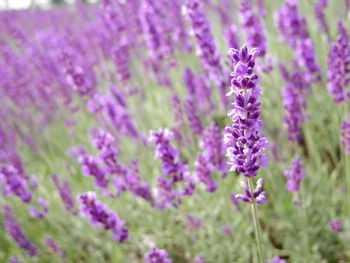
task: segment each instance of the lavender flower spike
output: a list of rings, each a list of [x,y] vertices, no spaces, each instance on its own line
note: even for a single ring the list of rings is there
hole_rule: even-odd
[[[7,205],[3,207],[4,214],[3,217],[3,223],[5,228],[7,232],[18,245],[19,246],[24,250],[25,250],[27,255],[33,257],[31,256],[36,256],[39,252],[38,248],[27,239],[22,230],[21,227],[15,219],[13,213],[12,209],[8,206]]]
[[[252,203],[254,198],[257,203],[262,203],[266,201],[266,194],[264,190],[263,192],[263,187],[264,181],[261,177],[260,179],[258,179],[256,188],[255,188],[254,192],[251,192],[248,187],[248,186],[245,181],[241,181],[241,186],[244,191],[245,194],[244,195],[240,194],[236,194],[235,197],[236,199],[241,200],[248,203]]]
[[[172,260],[168,258],[168,253],[167,251],[163,249],[159,249],[155,247],[153,248],[152,248],[150,252],[149,252],[144,255],[144,259],[146,263],[172,263]]]
[[[328,70],[327,75],[328,81],[327,88],[333,97],[334,101],[338,103],[342,102],[350,98],[350,90],[345,90],[348,85],[350,81],[349,73],[350,71],[350,52],[349,37],[345,28],[340,21],[338,24],[338,36],[336,42],[332,45],[328,54]]]
[[[285,171],[284,173],[287,178],[288,178],[288,183],[287,181],[286,187],[288,191],[299,191],[301,180],[307,175],[301,170],[303,169],[303,165],[300,158],[298,157],[296,157],[296,158],[292,160],[290,169]]]
[[[113,233],[113,237],[117,242],[122,242],[126,240],[128,236],[128,229],[125,225],[125,222],[121,220],[115,212],[107,207],[106,205],[96,200],[96,193],[90,191],[82,194],[77,197],[77,198],[82,204],[80,208],[81,214],[83,216],[87,216],[92,224],[98,226],[103,226],[107,230],[111,230]]]
[[[275,256],[271,259],[266,261],[266,263],[286,263],[286,261],[282,259],[281,260],[279,256]]]
[[[267,138],[260,135],[263,123],[263,121],[259,120],[260,112],[259,108],[261,103],[257,100],[261,92],[257,84],[258,76],[253,73],[256,57],[259,53],[257,49],[253,49],[250,54],[245,46],[239,50],[230,49],[229,54],[232,58],[235,65],[233,70],[230,90],[228,96],[234,95],[233,109],[227,114],[232,117],[233,124],[225,128],[224,142],[227,148],[228,165],[231,166],[230,171],[237,171],[248,177],[254,177],[261,166],[265,166],[267,161],[266,154],[262,153],[267,147],[268,143]]]
[[[350,154],[350,117],[348,117],[348,119],[342,122],[340,129],[341,137],[341,141],[340,139],[341,145],[346,154]]]

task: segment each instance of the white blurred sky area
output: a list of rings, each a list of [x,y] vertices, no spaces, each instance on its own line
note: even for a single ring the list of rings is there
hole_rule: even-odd
[[[23,9],[28,8],[34,5],[37,6],[45,7],[49,7],[50,5],[51,0],[0,0],[0,12],[1,10],[14,9]],[[67,4],[71,4],[75,2],[75,0],[64,0]],[[94,3],[99,0],[87,0],[87,2]]]

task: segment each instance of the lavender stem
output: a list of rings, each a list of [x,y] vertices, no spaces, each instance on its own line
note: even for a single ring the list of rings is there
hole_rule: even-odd
[[[257,204],[254,196],[255,195],[251,196],[252,201],[251,204],[251,208],[253,219],[254,228],[256,241],[257,245],[257,248],[259,263],[264,263],[264,259],[262,247],[262,237],[260,224],[258,216]],[[252,193],[254,193],[254,184],[252,176],[247,179],[248,183],[249,191]]]

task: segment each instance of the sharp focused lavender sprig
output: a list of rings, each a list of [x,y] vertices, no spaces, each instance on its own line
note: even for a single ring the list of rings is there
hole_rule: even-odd
[[[349,73],[350,71],[350,52],[349,37],[345,28],[342,23],[343,22],[338,22],[338,36],[336,42],[332,44],[332,45],[328,53],[328,67],[327,78],[328,80],[327,87],[329,91],[333,97],[334,101],[338,103],[343,102],[350,98],[350,90],[348,89],[348,85],[350,81]]]
[[[149,252],[144,255],[144,259],[146,263],[172,263],[172,260],[168,258],[168,252],[164,249],[159,249],[155,247],[149,251]]]
[[[227,148],[227,154],[228,160],[227,164],[231,166],[230,171],[237,171],[247,177],[256,177],[258,169],[262,166],[266,166],[267,156],[263,152],[268,145],[267,137],[261,136],[263,121],[259,120],[260,114],[260,102],[258,101],[261,91],[257,84],[258,76],[253,72],[255,63],[255,59],[258,54],[258,50],[254,49],[249,53],[245,46],[238,50],[230,49],[229,53],[232,57],[234,64],[234,68],[231,74],[232,78],[230,90],[227,95],[234,97],[233,107],[228,114],[232,118],[233,124],[225,128],[224,142]]]
[[[245,45],[240,50],[234,49],[229,49],[229,54],[232,58],[234,64],[230,89],[228,96],[233,95],[232,109],[228,114],[232,119],[233,124],[225,128],[224,142],[227,148],[227,155],[228,159],[227,164],[231,166],[230,171],[236,171],[242,174],[246,177],[248,185],[243,183],[245,195],[236,195],[236,197],[251,204],[259,261],[260,263],[264,262],[260,224],[258,220],[257,207],[256,203],[263,203],[266,199],[263,189],[263,179],[257,180],[257,187],[254,191],[253,180],[261,166],[267,165],[267,156],[263,152],[269,144],[267,138],[261,135],[263,121],[259,120],[260,114],[260,102],[258,101],[261,91],[257,84],[258,76],[254,73],[255,59],[259,52],[256,48],[249,52]]]
[[[104,229],[112,231],[113,235],[113,239],[119,242],[125,241],[128,237],[128,229],[125,225],[124,221],[120,219],[116,213],[101,202],[97,201],[97,197],[96,193],[90,191],[82,194],[77,197],[77,200],[81,202],[81,208],[80,206],[81,215],[89,218],[91,224],[95,226],[100,226],[104,227]]]
[[[23,232],[20,225],[18,223],[15,219],[11,207],[7,206],[3,206],[3,223],[5,228],[7,232],[18,245],[19,246],[24,250],[28,256],[35,256],[40,253],[39,252],[38,248],[33,244],[28,239]]]

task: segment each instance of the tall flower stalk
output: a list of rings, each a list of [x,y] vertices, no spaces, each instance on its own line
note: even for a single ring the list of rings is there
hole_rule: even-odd
[[[254,73],[255,59],[259,54],[259,49],[254,49],[249,53],[247,47],[243,46],[240,50],[234,49],[228,50],[234,65],[233,69],[230,90],[227,95],[233,97],[232,109],[227,114],[232,117],[233,124],[225,128],[224,142],[227,148],[228,165],[231,166],[230,171],[235,171],[241,173],[247,180],[240,182],[245,194],[236,194],[236,198],[251,204],[256,239],[258,251],[259,262],[264,262],[264,258],[262,246],[262,238],[258,214],[257,204],[266,201],[265,193],[263,190],[263,180],[261,177],[256,183],[256,188],[254,189],[254,178],[261,166],[266,166],[267,158],[263,151],[267,148],[268,144],[267,138],[261,135],[263,121],[259,119],[260,115],[260,103],[258,99],[261,93],[261,89],[257,86],[258,76]]]

